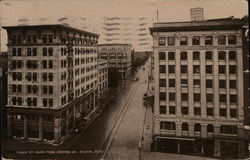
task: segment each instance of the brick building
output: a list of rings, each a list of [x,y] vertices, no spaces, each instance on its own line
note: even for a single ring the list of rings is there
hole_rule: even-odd
[[[247,137],[244,128],[244,99],[249,97],[244,97],[243,78],[243,56],[242,27],[243,23],[241,19],[229,18],[223,19],[214,19],[198,21],[154,23],[150,31],[153,38],[154,63],[155,81],[155,98],[153,122],[153,137],[154,149],[157,151],[220,157],[239,158],[243,158],[247,156]]]
[[[76,128],[83,122],[84,118],[90,114],[95,110],[95,105],[97,90],[97,44],[99,35],[81,30],[61,25],[36,25],[34,26],[7,26],[2,28],[7,29],[8,39],[9,73],[8,76],[8,101],[7,110],[8,136],[27,140],[48,141],[58,144],[62,141]]]
[[[111,68],[116,68],[121,75],[121,77],[123,80],[123,82],[126,82],[126,80],[130,74],[131,70],[131,59],[132,49],[132,45],[128,44],[122,44],[116,43],[114,44],[98,44],[98,59],[103,59],[108,61],[108,67]]]

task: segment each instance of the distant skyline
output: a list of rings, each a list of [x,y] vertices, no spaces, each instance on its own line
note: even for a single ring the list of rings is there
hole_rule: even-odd
[[[71,26],[100,34],[103,35],[103,19],[115,17],[120,17],[124,19],[137,18],[144,18],[148,19],[150,23],[156,22],[156,12],[159,11],[159,21],[163,22],[184,21],[190,21],[190,8],[199,7],[204,8],[205,19],[218,18],[224,18],[232,16],[236,18],[240,18],[248,14],[248,5],[246,0],[168,0],[69,0],[38,0],[34,1],[28,0],[5,0],[0,2],[1,11],[1,25],[3,26],[7,25],[30,24],[51,23],[53,24],[58,23],[58,19],[67,18]],[[7,51],[6,43],[7,39],[7,34],[5,30],[1,30],[1,51]],[[134,45],[135,50],[142,50],[145,48]],[[148,50],[152,46],[147,46],[144,50]],[[153,24],[148,24],[149,28]],[[100,37],[100,43],[103,39]],[[133,31],[136,28],[132,28]]]

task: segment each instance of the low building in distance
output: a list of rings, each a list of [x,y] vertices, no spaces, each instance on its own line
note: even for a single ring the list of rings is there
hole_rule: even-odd
[[[170,152],[215,157],[238,158],[244,158],[248,156],[247,137],[244,128],[244,106],[243,69],[243,63],[244,57],[243,53],[242,30],[243,23],[241,19],[231,17],[228,18],[181,22],[164,22],[154,23],[150,31],[153,37],[154,59],[155,85],[155,99],[153,121],[153,141],[155,151]]]
[[[8,103],[7,108],[8,136],[29,140],[45,141],[46,140],[57,144],[64,140],[69,134],[83,122],[84,118],[91,114],[96,109],[97,81],[97,44],[99,35],[97,34],[61,25],[33,25],[31,26],[6,26],[2,28],[7,29],[8,39],[9,72],[8,77]]]
[[[122,83],[125,84],[127,79],[130,74],[131,70],[131,61],[132,45],[130,44],[122,44],[116,43],[114,44],[98,44],[98,59],[103,59],[108,61],[108,64],[109,68],[116,68],[119,73],[122,80]]]

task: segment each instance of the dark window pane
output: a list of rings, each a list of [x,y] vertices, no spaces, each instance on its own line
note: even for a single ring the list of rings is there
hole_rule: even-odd
[[[194,65],[193,68],[193,73],[195,74],[199,74],[200,72],[200,66],[198,65]]]
[[[173,65],[169,65],[168,68],[169,66],[168,70],[169,69],[168,71],[171,75],[171,73],[175,73],[175,66]]]
[[[177,107],[173,106],[169,106],[169,114],[176,114],[176,109],[175,108]]]
[[[183,123],[182,124],[182,131],[189,131],[188,125],[189,124],[185,122]]]
[[[233,118],[237,118],[237,109],[230,109],[230,117]]]
[[[169,79],[169,87],[175,87],[175,79]]]
[[[212,56],[213,56],[211,51],[207,51],[206,50],[205,55],[206,60],[212,60]]]
[[[201,130],[201,125],[199,123],[195,123],[194,128],[195,133],[196,132],[200,132]]]
[[[194,107],[194,115],[201,115],[201,108],[199,107]]]
[[[187,60],[187,52],[181,52],[181,60]]]
[[[193,60],[200,60],[200,52],[193,52]]]
[[[180,37],[180,45],[187,45],[188,42],[187,37]]]
[[[160,114],[166,114],[166,106],[160,106]]]
[[[160,73],[166,73],[166,66],[164,65],[160,65],[159,70]]]
[[[165,52],[159,52],[159,60],[166,60],[166,56]]]
[[[226,43],[226,36],[222,36],[224,35],[218,37],[218,44],[221,45],[225,45]]]
[[[224,103],[226,103],[226,98],[227,100],[226,95],[227,94],[220,94],[219,97],[219,102]]]
[[[162,92],[160,92],[160,97],[159,95],[160,100],[166,100],[166,93]]]
[[[236,44],[237,43],[236,36],[234,35],[229,35],[228,38],[228,44]]]
[[[229,51],[229,60],[236,60],[236,51]]]
[[[188,115],[188,107],[181,107],[181,111],[183,115]]]
[[[213,44],[213,40],[212,36],[206,36],[205,39],[205,45],[212,45]]]
[[[175,60],[175,52],[169,52],[168,55],[168,60]]]
[[[207,115],[209,116],[213,116],[214,115],[213,110],[213,108],[207,108]]]
[[[200,45],[200,37],[196,36],[195,35],[192,39],[192,44],[195,45]]]
[[[181,73],[183,74],[187,74],[188,71],[187,66],[188,65],[181,65]]]
[[[218,59],[221,60],[226,60],[226,52],[224,51],[219,51],[218,54]]]

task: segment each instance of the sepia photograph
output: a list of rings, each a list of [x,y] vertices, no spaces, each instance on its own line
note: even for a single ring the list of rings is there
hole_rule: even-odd
[[[149,160],[215,160],[219,159],[232,160],[250,160],[250,108],[249,63],[250,59],[249,48],[249,12],[247,0],[0,0],[0,61],[1,153],[1,159],[6,160]]]

